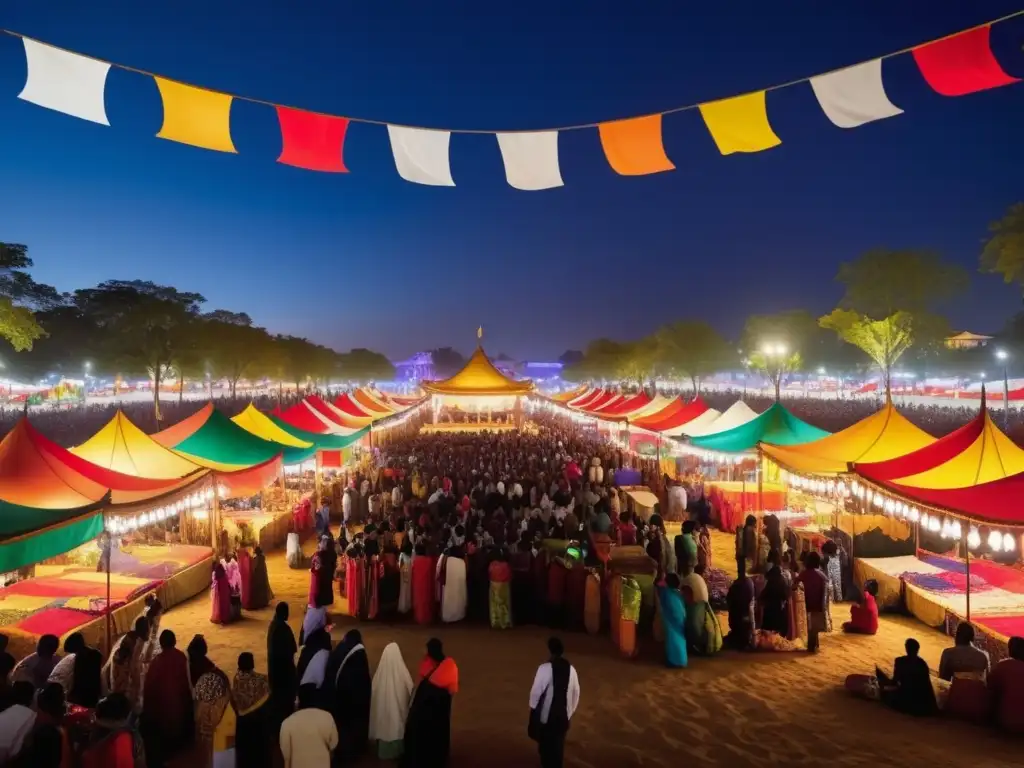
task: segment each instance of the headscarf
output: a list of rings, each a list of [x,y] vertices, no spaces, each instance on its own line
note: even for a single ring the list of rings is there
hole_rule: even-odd
[[[299,676],[300,686],[310,684],[315,685],[318,689],[323,685],[331,648],[331,642],[329,634],[323,629],[318,629],[307,638],[300,654],[297,671]]]
[[[242,715],[249,713],[259,706],[270,694],[269,680],[266,676],[252,671],[238,671],[235,675],[232,686],[232,696],[238,711]]]
[[[383,742],[400,741],[403,737],[406,718],[410,706],[413,688],[412,680],[397,643],[392,642],[385,647],[373,678],[372,685],[369,738]]]

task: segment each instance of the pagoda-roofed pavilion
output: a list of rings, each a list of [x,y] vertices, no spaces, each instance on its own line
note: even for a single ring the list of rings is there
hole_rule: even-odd
[[[468,427],[471,423],[473,428],[499,427],[502,423],[509,429],[515,425],[510,418],[500,422],[492,422],[493,414],[503,412],[515,412],[517,426],[522,412],[520,398],[535,392],[532,380],[515,380],[500,372],[487,356],[482,347],[479,345],[460,371],[448,379],[421,381],[421,387],[432,399],[435,418],[435,427],[446,427],[448,422],[453,425],[449,428]],[[478,340],[482,335],[482,331],[478,331]]]

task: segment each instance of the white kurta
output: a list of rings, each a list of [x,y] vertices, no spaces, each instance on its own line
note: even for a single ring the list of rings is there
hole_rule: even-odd
[[[462,558],[444,557],[438,561],[437,572],[439,576],[442,564],[446,564],[446,577],[441,600],[441,617],[443,622],[448,623],[460,621],[465,619],[468,599],[466,563]]]
[[[313,708],[307,708],[294,713],[283,722],[280,732],[280,746],[284,759],[285,768],[331,768],[331,753],[338,743],[338,736],[333,716],[324,710]]]

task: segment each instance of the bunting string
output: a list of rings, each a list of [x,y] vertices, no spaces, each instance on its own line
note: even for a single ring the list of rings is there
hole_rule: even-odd
[[[676,169],[665,150],[662,132],[664,116],[697,109],[720,154],[763,152],[782,143],[768,119],[767,93],[807,83],[826,117],[836,127],[848,129],[904,114],[888,97],[883,83],[882,61],[909,53],[929,88],[944,96],[956,97],[1019,82],[1004,70],[990,48],[991,27],[1024,15],[1023,9],[979,25],[849,66],[726,98],[677,106],[644,115],[531,130],[438,129],[360,117],[332,115],[190,84],[134,67],[59,48],[6,28],[1,33],[21,40],[24,44],[28,75],[19,97],[26,102],[109,127],[104,100],[108,73],[111,67],[154,79],[163,102],[163,123],[157,137],[214,151],[237,153],[231,134],[231,105],[236,100],[273,108],[278,119],[283,147],[277,162],[310,171],[348,173],[344,153],[348,125],[356,123],[387,127],[396,172],[406,181],[429,186],[455,186],[450,165],[451,134],[494,135],[510,187],[522,190],[544,190],[564,186],[559,163],[559,133],[597,129],[607,164],[620,176],[642,176]]]

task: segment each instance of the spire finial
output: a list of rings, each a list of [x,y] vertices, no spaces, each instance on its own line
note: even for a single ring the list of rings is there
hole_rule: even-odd
[[[483,330],[482,325],[478,327],[477,336],[478,340],[482,340],[483,334]]]

